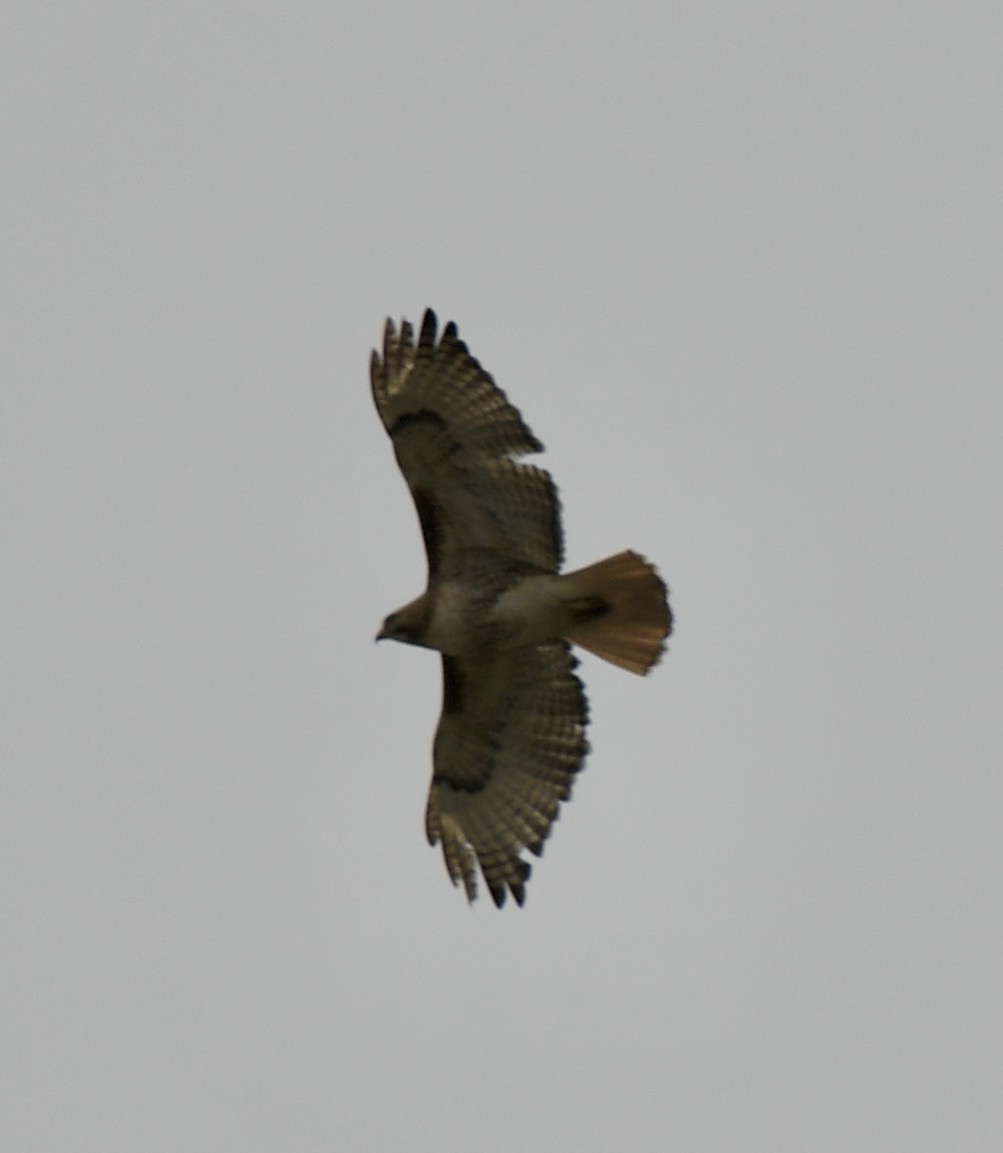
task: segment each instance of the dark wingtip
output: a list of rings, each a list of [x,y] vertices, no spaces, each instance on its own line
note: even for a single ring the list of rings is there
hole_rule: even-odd
[[[419,347],[430,349],[434,348],[436,339],[437,325],[437,318],[435,313],[430,307],[425,310],[422,322],[419,340]]]
[[[532,873],[532,866],[526,861],[519,859],[518,862],[520,875],[518,880],[514,882],[509,881],[509,886],[516,903],[520,908],[524,905],[526,894],[525,885]]]

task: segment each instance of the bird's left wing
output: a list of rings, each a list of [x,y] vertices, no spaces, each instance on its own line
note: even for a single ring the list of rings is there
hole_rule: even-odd
[[[546,470],[520,462],[518,458],[543,448],[503,393],[459,338],[455,324],[448,323],[438,341],[436,314],[427,309],[416,344],[411,324],[402,321],[400,332],[387,320],[382,359],[374,350],[371,363],[371,382],[375,404],[394,446],[398,462],[416,504],[433,581],[463,572],[472,552],[486,550],[517,563],[550,572],[556,571],[562,559],[560,508],[555,486]]]
[[[567,799],[588,748],[585,736],[587,704],[582,685],[573,671],[576,663],[565,643],[559,641],[486,654],[483,660],[443,656],[444,686],[443,710],[434,743],[434,769],[425,822],[430,843],[442,842],[447,869],[454,884],[462,880],[469,900],[475,899],[478,864],[497,907],[501,907],[509,890],[519,905],[523,903],[530,865],[519,856],[524,848],[539,856],[561,803]]]

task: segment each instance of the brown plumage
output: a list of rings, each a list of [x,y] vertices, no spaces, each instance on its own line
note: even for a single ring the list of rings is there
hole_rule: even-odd
[[[514,407],[469,352],[450,322],[436,343],[437,318],[427,310],[416,345],[410,323],[403,321],[399,334],[387,320],[382,358],[374,351],[371,364],[373,397],[416,505],[429,563],[426,593],[386,618],[378,636],[439,650],[443,661],[443,709],[433,747],[433,776],[425,821],[430,843],[442,842],[448,874],[474,900],[478,865],[498,907],[510,893],[522,905],[531,866],[520,856],[524,849],[539,856],[562,801],[567,799],[586,752],[587,701],[569,647],[573,643],[629,671],[644,675],[659,659],[672,624],[665,586],[652,565],[630,550],[561,576],[563,552],[559,499],[549,473],[518,458],[543,449]]]

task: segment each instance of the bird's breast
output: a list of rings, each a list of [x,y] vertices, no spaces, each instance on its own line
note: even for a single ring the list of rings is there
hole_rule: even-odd
[[[460,581],[446,581],[436,586],[433,599],[433,606],[425,642],[428,646],[448,655],[459,655],[476,647],[477,625],[476,598],[472,590]]]

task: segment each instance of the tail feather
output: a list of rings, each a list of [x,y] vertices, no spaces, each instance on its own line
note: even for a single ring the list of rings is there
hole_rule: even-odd
[[[626,551],[564,576],[565,595],[575,614],[575,620],[565,635],[565,639],[626,670],[642,675],[655,665],[662,655],[664,643],[672,628],[672,614],[667,601],[667,589],[653,566],[634,551]]]

